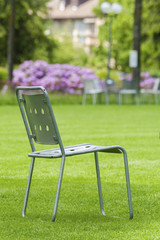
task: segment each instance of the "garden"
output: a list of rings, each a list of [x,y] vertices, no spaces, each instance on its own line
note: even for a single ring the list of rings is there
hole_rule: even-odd
[[[82,105],[85,79],[95,79],[100,81],[101,88],[105,90],[105,81],[107,73],[107,56],[109,52],[109,43],[108,18],[100,10],[101,0],[93,11],[96,17],[101,19],[102,23],[99,27],[97,38],[97,44],[89,49],[88,55],[82,46],[75,47],[71,40],[71,36],[62,34],[60,40],[53,30],[53,20],[46,18],[48,0],[38,1],[25,0],[17,1],[0,1],[0,53],[0,154],[0,240],[30,240],[34,239],[77,240],[103,239],[120,240],[153,240],[160,239],[160,177],[159,173],[160,165],[160,132],[159,103],[155,104],[153,96],[140,104],[133,104],[131,97],[128,103],[123,99],[122,104],[116,104],[115,97],[112,93],[108,106],[105,102],[105,94],[96,105],[92,104],[92,96],[87,97],[87,105]],[[55,222],[51,222],[60,168],[60,159],[46,159],[36,158],[26,215],[22,217],[22,211],[31,159],[27,156],[31,151],[27,136],[16,98],[15,92],[16,86],[42,86],[47,89],[64,146],[86,143],[103,146],[120,145],[127,150],[133,208],[133,219],[129,220],[129,214],[123,154],[99,153],[99,161],[105,217],[100,211],[97,181],[94,157],[93,153],[73,156],[66,159],[62,185],[57,214]],[[146,91],[153,89],[156,79],[160,79],[160,47],[159,43],[160,37],[159,22],[160,18],[158,1],[144,0],[141,12],[141,69],[137,87],[141,90]],[[120,0],[123,10],[122,14],[117,15],[112,24],[112,39],[110,77],[115,81],[119,91],[125,81],[130,84],[133,78],[132,70],[129,64],[129,52],[133,47],[134,8],[141,1],[129,0]],[[38,150],[42,146],[36,146]],[[49,145],[48,149],[54,147]]]
[[[81,104],[84,91],[84,81],[87,79],[95,80],[99,80],[102,90],[105,90],[105,81],[101,79],[99,75],[95,73],[93,69],[78,65],[68,64],[49,64],[48,62],[41,60],[34,61],[28,60],[20,64],[13,72],[13,78],[11,84],[12,89],[15,90],[19,86],[43,86],[49,93],[52,101],[54,94],[54,103],[62,104]],[[142,72],[140,81],[139,85],[140,91],[152,90],[157,78],[150,75],[149,72]],[[126,82],[128,86],[133,87],[129,84],[132,84],[132,75],[129,73],[122,73],[115,72],[117,89],[122,89],[123,83]],[[7,94],[0,94],[0,105],[7,103],[9,103],[13,105],[16,104],[15,95],[14,97],[14,91]],[[150,99],[144,102],[141,101],[140,103],[154,103],[153,94],[148,94]],[[115,96],[111,96],[111,100],[110,103],[112,104],[116,102]],[[4,79],[4,83],[1,87],[2,93],[5,88],[5,81]],[[105,96],[103,96],[101,103],[105,105]],[[87,101],[91,104],[91,96],[89,96]],[[158,85],[157,93],[157,97],[159,98]],[[129,103],[132,103],[131,98]],[[8,77],[3,77],[5,79]],[[122,102],[126,103],[125,101]]]

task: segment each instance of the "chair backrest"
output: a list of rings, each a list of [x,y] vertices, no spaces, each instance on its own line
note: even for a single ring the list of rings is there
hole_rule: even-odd
[[[158,78],[157,78],[154,83],[153,87],[153,91],[156,91],[154,92],[158,91],[160,84],[160,79]]]
[[[34,139],[36,143],[43,144],[62,144],[60,136],[56,122],[51,105],[47,92],[44,88],[40,87],[18,87],[16,90],[17,97],[20,107],[22,115],[28,135],[29,139],[29,140]],[[22,94],[20,96],[19,91],[20,90],[24,90]],[[37,92],[37,90],[41,90],[41,92]]]
[[[135,89],[134,84],[134,82],[132,81],[123,80],[122,83],[122,89],[127,89],[125,90],[129,89],[127,90],[131,89]]]
[[[97,90],[102,90],[102,88],[100,84],[100,81],[97,79],[85,79],[84,82],[84,91],[87,92]]]

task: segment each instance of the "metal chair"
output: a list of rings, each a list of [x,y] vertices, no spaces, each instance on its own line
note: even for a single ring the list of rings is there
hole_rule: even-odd
[[[27,204],[31,182],[35,159],[38,158],[61,158],[61,164],[57,189],[54,208],[53,212],[52,221],[55,221],[59,199],[62,180],[65,161],[66,157],[82,154],[90,153],[94,153],[97,177],[98,188],[100,205],[101,213],[105,215],[103,204],[101,185],[100,176],[99,164],[98,159],[98,152],[115,153],[123,153],[126,178],[127,189],[129,206],[130,218],[131,220],[133,217],[132,204],[131,195],[129,175],[128,165],[127,154],[124,148],[118,145],[112,146],[99,146],[88,143],[64,147],[59,132],[54,115],[48,95],[47,91],[42,87],[18,87],[16,90],[16,94],[20,109],[23,119],[29,140],[32,152],[27,155],[32,158],[31,163],[28,180],[24,202],[22,215],[25,216],[26,212]],[[36,151],[35,147],[34,142],[41,144],[58,145],[58,148],[49,149],[49,150]]]
[[[122,87],[120,91],[119,92],[119,104],[122,104],[122,96],[124,95],[126,96],[127,104],[128,102],[128,95],[131,95],[132,97],[132,104],[133,102],[133,97],[137,98],[136,99],[136,103],[138,106],[139,102],[139,97],[136,89],[134,89],[132,80],[131,82],[126,80],[123,80],[122,83]]]
[[[92,100],[93,104],[96,104],[97,100],[97,94],[105,93],[105,90],[103,90],[100,84],[100,81],[97,79],[84,79],[84,92],[82,104],[85,105],[86,103],[87,95],[92,95]]]
[[[146,87],[146,89],[142,89],[140,90],[140,94],[141,94],[143,98],[143,102],[145,102],[147,96],[149,96],[149,102],[151,102],[151,97],[153,94],[154,98],[154,103],[157,104],[159,103],[158,95],[160,94],[160,88],[159,90],[160,84],[160,78],[157,78],[154,83],[152,88],[151,89],[147,89]]]

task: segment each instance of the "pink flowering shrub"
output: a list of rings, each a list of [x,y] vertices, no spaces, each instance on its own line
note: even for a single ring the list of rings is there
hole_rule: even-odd
[[[37,60],[36,62],[30,61],[26,61],[18,67],[20,68],[13,71],[13,77],[12,82],[15,87],[18,86],[42,86],[47,89],[47,91],[53,92],[54,91],[62,93],[77,94],[81,94],[84,86],[83,84],[83,80],[86,79],[98,79],[98,76],[95,75],[92,70],[79,66],[75,66],[67,64],[49,64],[45,61]]]

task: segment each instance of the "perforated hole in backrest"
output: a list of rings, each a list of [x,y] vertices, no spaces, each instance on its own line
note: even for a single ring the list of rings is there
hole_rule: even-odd
[[[44,110],[45,109],[41,108],[41,113],[44,114]]]
[[[26,110],[26,113],[30,127],[32,134],[36,136],[34,140],[38,143],[45,144],[57,144],[58,142],[58,138],[55,129],[54,122],[50,113],[50,111],[47,103],[43,94],[29,95],[23,94],[25,110]]]

